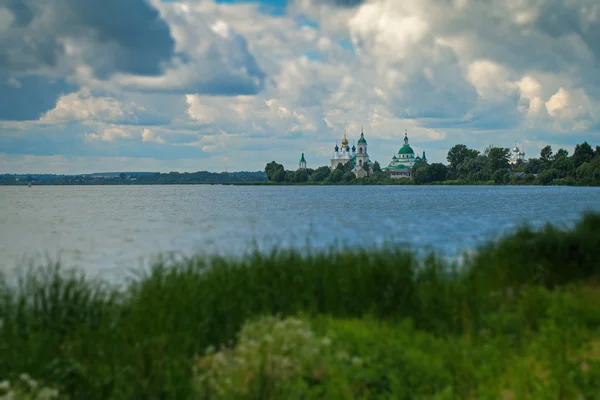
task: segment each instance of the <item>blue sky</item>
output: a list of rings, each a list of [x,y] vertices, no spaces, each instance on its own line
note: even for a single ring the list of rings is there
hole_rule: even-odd
[[[182,171],[260,170],[272,159],[294,169],[303,150],[310,167],[326,165],[336,143],[346,132],[350,141],[357,140],[363,125],[371,157],[385,166],[401,144],[405,128],[416,151],[425,151],[431,161],[443,162],[449,147],[459,142],[481,150],[491,144],[509,147],[518,142],[532,158],[547,144],[569,150],[583,140],[600,145],[600,5],[594,0],[513,1],[437,0],[272,0],[268,1],[198,0],[67,0],[15,0],[0,6],[0,173],[82,173],[112,170]],[[41,13],[53,6],[53,13]]]

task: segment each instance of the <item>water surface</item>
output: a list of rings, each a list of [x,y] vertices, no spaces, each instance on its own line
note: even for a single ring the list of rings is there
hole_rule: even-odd
[[[600,188],[551,187],[457,186],[290,186],[285,187],[178,185],[174,186],[60,186],[0,187],[0,268],[12,268],[33,257],[49,257],[94,273],[119,274],[146,263],[155,255],[167,252],[190,255],[199,251],[240,255],[254,246],[264,249],[277,245],[303,247],[309,242],[313,248],[335,244],[370,245],[391,241],[421,248],[429,247],[452,256],[521,223],[541,224],[548,221],[568,225],[576,221],[584,210],[592,209],[600,211]]]

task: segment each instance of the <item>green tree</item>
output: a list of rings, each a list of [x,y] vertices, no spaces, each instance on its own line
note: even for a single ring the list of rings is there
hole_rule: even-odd
[[[328,176],[327,181],[329,183],[337,183],[341,181],[344,174],[343,168],[339,168],[339,164],[338,167],[332,171],[330,175]]]
[[[555,155],[555,159],[563,157],[568,157],[568,155],[569,155],[567,150],[561,148],[561,149],[558,150]]]
[[[508,169],[504,168],[496,170],[493,174],[492,177],[495,183],[505,183],[505,178],[508,173],[509,181],[510,179],[510,173]]]
[[[303,169],[301,169],[294,172],[294,182],[297,183],[303,183],[308,181],[309,177],[309,175],[307,171]]]
[[[475,158],[479,155],[479,151],[473,149],[469,149],[466,145],[462,144],[457,144],[450,149],[447,155],[447,160],[450,164],[451,168],[455,168],[466,160]]]
[[[534,159],[529,159],[528,163],[525,164],[524,170],[526,173],[533,174],[537,174],[542,168],[542,163],[540,159],[532,158]]]
[[[544,163],[548,164],[552,161],[553,157],[553,153],[552,149],[550,145],[546,145],[540,152],[540,160]]]
[[[483,155],[479,155],[474,158],[467,159],[456,167],[460,178],[477,179],[475,178],[469,178],[469,176],[474,177],[472,176],[478,175],[484,171],[487,175],[488,162],[488,158]]]
[[[343,174],[342,179],[342,181],[346,182],[350,182],[356,179],[356,175],[352,172],[351,171],[347,171]]]
[[[546,185],[552,183],[557,177],[558,179],[558,173],[556,170],[552,169],[548,169],[538,174],[537,178],[540,183]]]
[[[485,152],[488,159],[488,170],[490,175],[501,169],[509,169],[509,148],[493,147],[489,147]]]
[[[277,173],[278,178],[280,175],[278,171],[280,171],[284,172],[283,176],[285,180],[285,173],[284,169],[283,165],[278,163],[274,161],[270,162],[271,163],[266,164],[265,171],[267,175],[268,180],[271,181],[282,182],[275,179],[274,178],[275,174]]]
[[[280,183],[285,181],[286,179],[286,174],[285,170],[281,169],[277,169],[273,174],[270,180],[271,181]]]
[[[593,174],[594,170],[594,169],[590,163],[586,162],[582,164],[576,169],[576,175],[577,179],[582,180],[586,180],[591,178]]]
[[[330,175],[331,171],[332,170],[328,167],[326,166],[322,166],[318,168],[312,173],[312,180],[315,182],[321,182],[325,180]]]
[[[552,168],[558,172],[560,178],[565,178],[573,169],[574,171],[573,165],[572,158],[563,156],[558,157],[558,151],[552,164]]]
[[[293,183],[295,178],[295,171],[285,171],[285,177],[284,181],[288,183]]]
[[[428,169],[428,173],[430,181],[434,182],[447,180],[446,179],[446,177],[448,173],[448,167],[443,164],[439,163],[433,163],[427,167]]]
[[[572,158],[573,160],[573,165],[575,169],[581,165],[586,162],[590,162],[594,157],[594,152],[590,145],[586,142],[576,145],[574,153]]]
[[[375,161],[373,164],[372,169],[373,174],[378,174],[376,173],[381,172],[381,168],[379,162]]]
[[[429,171],[430,166],[422,166],[419,168],[413,169],[412,173],[412,177],[415,183],[420,185],[421,184],[427,183],[431,181]]]

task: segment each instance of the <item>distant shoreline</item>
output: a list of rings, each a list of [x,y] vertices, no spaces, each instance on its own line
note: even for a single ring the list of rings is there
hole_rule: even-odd
[[[418,184],[411,181],[400,181],[392,183],[387,182],[385,183],[357,182],[347,183],[285,183],[261,182],[173,182],[169,183],[143,182],[116,182],[79,183],[33,182],[31,187],[48,186],[170,186],[193,185],[209,185],[232,186],[530,186],[534,187],[545,186],[566,186],[589,187],[600,187],[597,185],[587,185],[574,182],[564,182],[558,181],[547,185],[527,183],[511,184],[497,183],[492,181],[486,182],[451,181],[433,182]],[[25,187],[29,186],[29,182],[23,183],[8,183],[0,184],[0,187]]]

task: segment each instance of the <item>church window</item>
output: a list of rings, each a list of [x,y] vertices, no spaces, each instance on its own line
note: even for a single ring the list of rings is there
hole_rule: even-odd
[[[359,165],[362,166],[362,160],[359,160]]]
[[[362,154],[363,150],[361,146],[359,149],[359,153]]]

